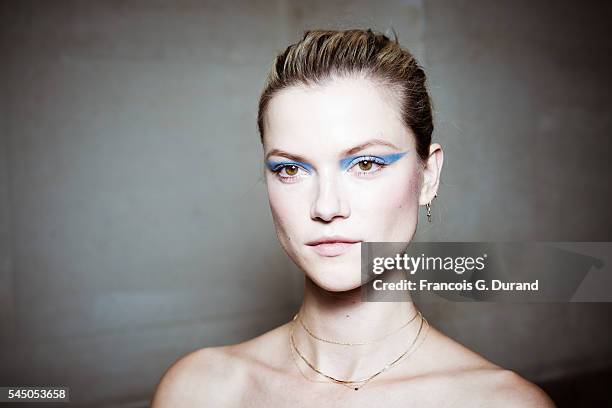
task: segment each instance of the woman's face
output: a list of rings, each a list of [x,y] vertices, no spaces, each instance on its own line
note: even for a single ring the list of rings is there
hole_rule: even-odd
[[[276,94],[269,103],[266,118],[264,145],[266,181],[270,205],[278,238],[286,253],[319,287],[329,291],[345,291],[361,286],[360,258],[360,241],[395,242],[410,242],[416,230],[423,172],[417,153],[414,136],[401,122],[396,99],[369,80],[361,78],[333,79],[322,87],[289,87]],[[351,241],[355,243],[340,243],[316,244],[322,240]]]

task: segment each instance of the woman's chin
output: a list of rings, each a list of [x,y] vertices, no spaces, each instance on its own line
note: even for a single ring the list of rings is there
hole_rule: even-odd
[[[360,288],[362,284],[360,274],[353,271],[344,271],[336,270],[334,271],[319,271],[307,274],[308,277],[321,289],[331,292],[344,292],[354,290]]]

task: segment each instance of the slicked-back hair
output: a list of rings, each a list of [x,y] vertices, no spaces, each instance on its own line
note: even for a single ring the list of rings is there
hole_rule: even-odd
[[[418,155],[424,162],[429,155],[429,150],[433,129],[431,102],[426,86],[426,77],[424,71],[411,53],[400,46],[396,34],[393,41],[385,35],[368,29],[350,29],[348,30],[312,30],[306,31],[300,41],[289,46],[276,57],[259,100],[257,124],[261,142],[264,141],[266,111],[270,101],[277,92],[288,87],[321,85],[337,77],[363,76],[377,85],[385,86],[396,98],[402,121],[415,135]]]

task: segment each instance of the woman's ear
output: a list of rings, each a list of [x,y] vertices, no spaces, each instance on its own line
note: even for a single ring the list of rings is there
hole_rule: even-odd
[[[430,151],[429,156],[426,161],[423,168],[423,182],[420,193],[419,200],[419,205],[424,205],[431,202],[437,193],[443,161],[443,152],[441,146],[437,143],[432,143],[430,146]]]

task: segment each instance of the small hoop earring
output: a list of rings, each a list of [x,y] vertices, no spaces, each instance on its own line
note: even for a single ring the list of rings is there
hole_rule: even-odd
[[[426,208],[427,212],[426,214],[428,219],[428,222],[432,222],[431,214],[431,200],[430,202],[426,204]],[[434,196],[434,200],[437,196],[437,195],[436,193]],[[432,200],[433,202],[433,199]]]

